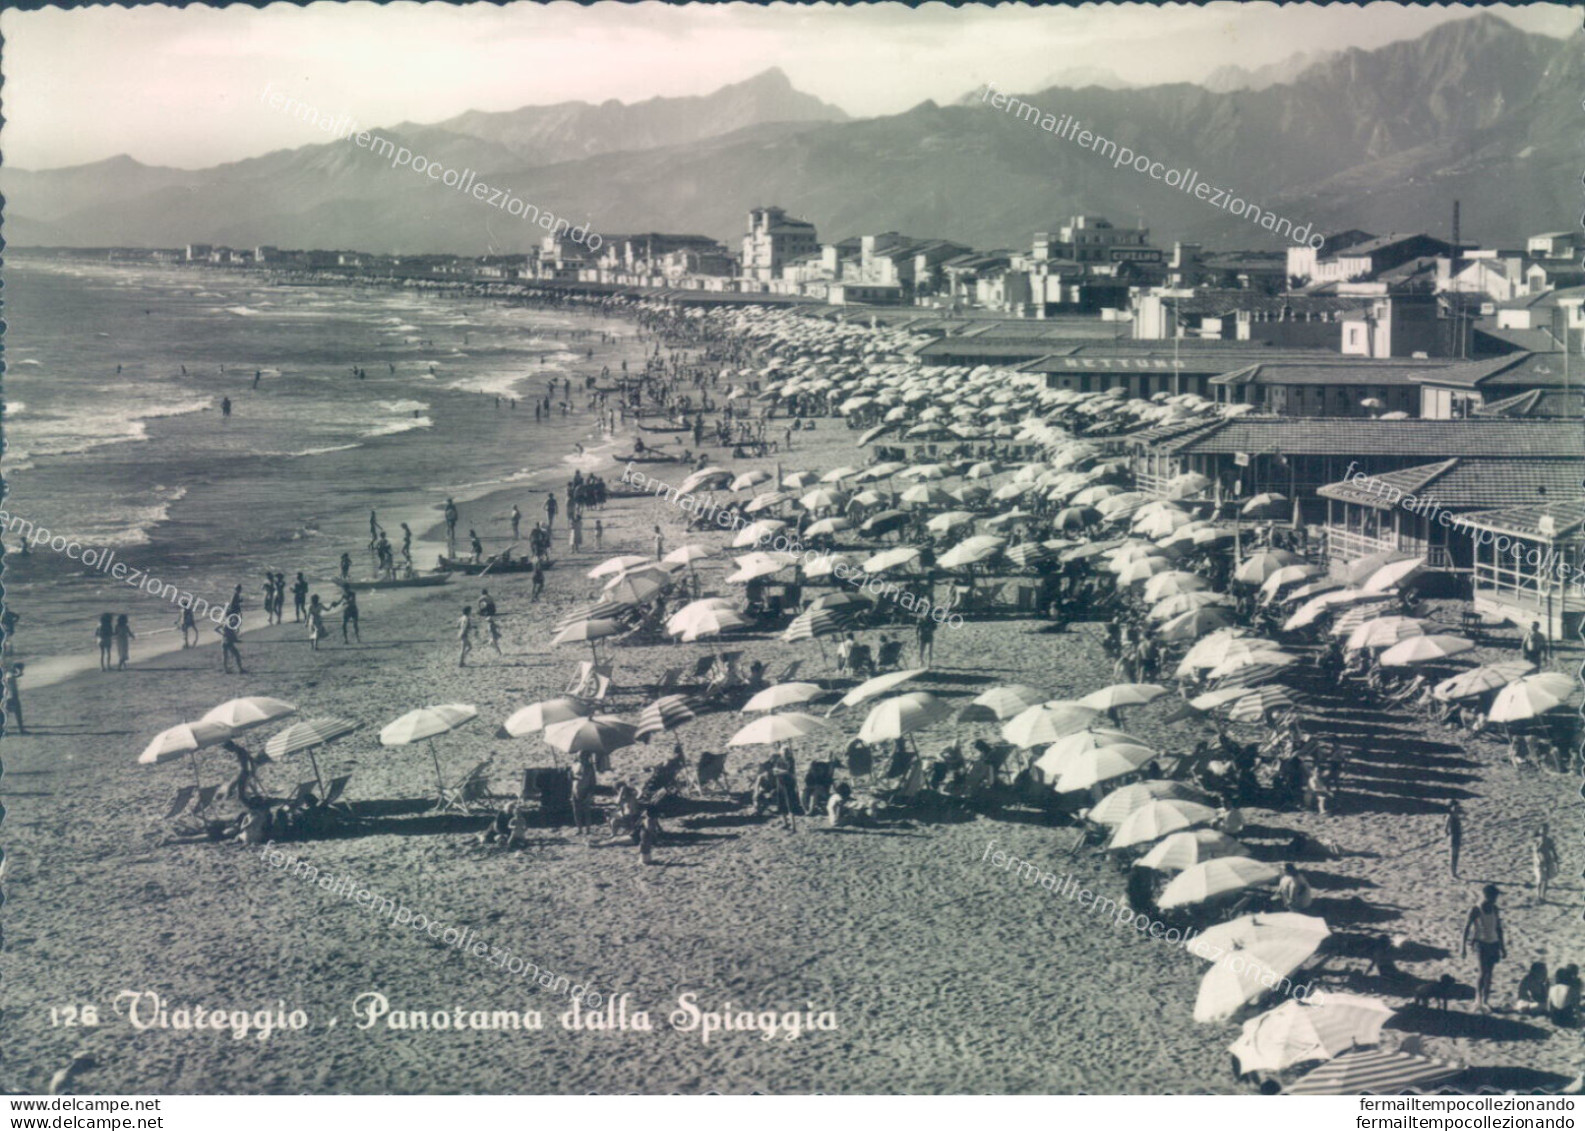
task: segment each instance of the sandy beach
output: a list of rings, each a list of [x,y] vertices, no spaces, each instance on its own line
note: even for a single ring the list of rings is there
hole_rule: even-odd
[[[531,604],[526,574],[485,579],[502,612],[504,656],[478,646],[468,667],[457,667],[454,620],[481,588],[475,579],[363,602],[362,643],[311,651],[299,625],[245,632],[246,677],[222,675],[215,648],[155,655],[120,673],[91,672],[25,692],[28,735],[5,740],[9,1086],[36,1093],[77,1056],[76,1092],[184,1093],[226,1082],[232,1092],[1236,1092],[1225,1052],[1238,1027],[1190,1020],[1202,962],[1179,948],[1123,928],[988,864],[993,847],[1121,899],[1124,876],[1034,809],[923,808],[881,828],[829,828],[823,819],[754,819],[742,803],[757,751],[735,749],[727,766],[739,800],[704,797],[669,819],[651,868],[627,845],[596,847],[569,828],[534,828],[531,847],[507,853],[478,843],[484,817],[431,814],[435,767],[423,747],[381,748],[378,728],[416,706],[457,701],[478,706],[479,718],[435,743],[448,782],[486,761],[493,793],[514,795],[524,769],[561,758],[540,740],[491,737],[512,710],[560,693],[586,646],[549,647],[553,623],[596,594],[585,572],[615,553],[651,554],[657,522],[669,549],[693,540],[724,551],[698,567],[705,592],[732,595],[726,533],[684,534],[684,515],[662,498],[614,498],[602,511],[604,546],[569,555],[561,523],[544,600]],[[1341,696],[1316,702],[1317,726],[1357,753],[1337,815],[1249,810],[1246,843],[1275,860],[1294,829],[1338,845],[1340,856],[1303,862],[1318,903],[1452,956],[1414,965],[1416,975],[1473,978],[1473,960],[1458,960],[1458,931],[1481,883],[1502,886],[1510,949],[1497,980],[1502,1001],[1533,958],[1553,967],[1578,959],[1585,933],[1572,911],[1582,859],[1574,837],[1558,835],[1564,863],[1550,904],[1533,905],[1527,838],[1543,819],[1566,830],[1573,786],[1565,777],[1514,769],[1493,744],[1474,752],[1400,714],[1369,711]],[[241,843],[170,843],[160,812],[190,773],[186,762],[140,767],[134,757],[154,733],[238,695],[273,695],[299,705],[301,716],[345,715],[361,728],[318,756],[326,775],[352,774],[346,796],[363,821],[352,835],[278,845],[298,860],[516,954],[647,1012],[653,1031],[569,1031],[560,1020],[571,1002],[301,877]],[[1113,681],[1097,623],[1050,635],[1039,620],[973,621],[938,632],[933,669],[916,683],[959,707],[988,687],[1018,682],[1070,700]],[[1406,1011],[1428,1054],[1572,1077],[1580,1068],[1579,1034],[1502,1016]],[[306,1026],[267,1037],[131,1026],[127,993],[157,994],[168,1009],[303,1011]],[[615,687],[605,709],[635,719],[664,670],[702,654],[701,645],[615,646]],[[373,994],[395,1011],[541,1011],[541,1031],[403,1031],[366,1019]],[[702,1035],[686,1028],[685,993],[703,1009],[835,1014],[836,1028],[767,1040],[753,1030]],[[821,419],[790,453],[725,465],[819,471],[864,460],[841,419]],[[800,679],[834,679],[816,644],[751,633],[732,645],[775,671],[801,659]],[[1197,723],[1165,724],[1171,697],[1125,712],[1126,729],[1160,749],[1182,749],[1206,731]],[[746,718],[716,711],[677,731],[689,755],[721,750]],[[1457,797],[1467,814],[1462,880],[1449,876],[1440,805]],[[538,483],[485,492],[469,504],[491,513],[516,501],[531,522],[546,489]],[[617,753],[605,785],[664,759],[672,735]],[[863,719],[864,706],[837,713],[841,738],[798,744],[799,760],[837,755]],[[956,738],[993,737],[992,725],[945,722],[918,736],[927,755]],[[263,768],[263,783],[277,795],[313,774],[302,756]],[[200,772],[213,782],[233,768],[224,752],[204,752]],[[93,1005],[99,1026],[65,1025],[63,1010]],[[623,466],[604,455],[598,471],[616,485]],[[1336,958],[1317,976],[1324,985],[1350,968]],[[680,482],[680,464],[644,468]]]

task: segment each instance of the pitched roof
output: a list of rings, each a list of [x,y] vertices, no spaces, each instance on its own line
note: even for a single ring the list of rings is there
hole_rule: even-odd
[[[1585,390],[1579,389],[1564,390],[1535,388],[1482,405],[1475,410],[1480,416],[1541,417],[1585,417]]]
[[[1384,359],[1374,362],[1350,362],[1310,363],[1263,362],[1247,366],[1211,379],[1210,384],[1230,386],[1309,385],[1388,386],[1406,386],[1411,384],[1409,374],[1423,371],[1418,363],[1404,359]]]
[[[1459,420],[1404,419],[1392,420],[1351,417],[1245,417],[1224,421],[1205,434],[1164,442],[1162,449],[1173,454],[1283,453],[1293,455],[1324,455],[1442,459],[1457,457],[1528,459],[1552,457],[1578,459],[1584,449],[1578,422],[1487,417]]]
[[[1533,538],[1569,541],[1577,538],[1585,521],[1585,503],[1564,502],[1542,505],[1513,506],[1497,509],[1474,512],[1460,516],[1460,525],[1467,528],[1486,529],[1496,532]],[[1550,515],[1555,529],[1551,536],[1540,533],[1541,519]]]
[[[1317,493],[1324,497],[1386,510],[1401,504],[1406,496],[1413,496],[1428,507],[1432,504],[1448,510],[1466,510],[1485,507],[1522,506],[1535,503],[1537,499],[1577,497],[1579,477],[1585,458],[1557,459],[1457,458],[1379,475],[1362,475],[1318,488]]]

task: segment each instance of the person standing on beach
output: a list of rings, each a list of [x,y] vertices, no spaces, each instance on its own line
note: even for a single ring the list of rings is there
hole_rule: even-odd
[[[355,590],[349,585],[343,585],[341,597],[329,607],[333,609],[339,606],[343,608],[341,627],[344,644],[348,643],[348,628],[351,628],[354,638],[361,643],[361,636],[359,628],[359,615]]]
[[[541,562],[537,556],[534,564],[532,576],[531,601],[537,601],[543,593],[544,587],[544,575]]]
[[[135,636],[130,627],[127,614],[120,614],[117,619],[114,628],[114,635],[117,653],[117,670],[125,670],[129,660],[129,648],[130,642]]]
[[[238,621],[227,616],[219,627],[222,643],[223,670],[227,674],[231,674],[231,661],[235,660],[237,674],[245,674],[242,663],[242,659],[238,645],[239,638]]]
[[[23,663],[19,662],[12,666],[6,678],[3,699],[3,709],[7,717],[15,720],[16,733],[20,736],[26,734],[23,718],[22,704],[20,694],[20,684],[25,668]]]
[[[602,547],[603,537],[604,532],[602,520],[597,517],[594,524],[595,546],[596,552],[600,551]]]
[[[0,656],[8,656],[13,654],[16,626],[21,617],[12,609],[8,607],[0,615]],[[3,558],[3,548],[0,548],[0,558]]]
[[[458,637],[460,648],[458,662],[459,667],[466,667],[466,660],[472,649],[472,639],[473,627],[471,607],[464,606],[461,617],[458,622]]]
[[[476,531],[470,528],[469,532],[471,561],[475,564],[482,563],[483,551],[482,543]]]
[[[412,539],[412,533],[407,523],[404,522],[400,524],[403,535],[402,542],[402,553],[404,561],[404,566],[411,568],[412,564],[412,553],[411,549]]]
[[[262,592],[263,607],[267,617],[267,624],[275,624],[274,608],[275,594],[275,574],[267,570]]]
[[[1454,878],[1459,878],[1458,871],[1462,840],[1462,824],[1461,811],[1457,801],[1451,801],[1448,805],[1444,821],[1443,830],[1448,841],[1450,875]]]
[[[319,597],[316,593],[311,599],[306,614],[311,651],[319,651],[319,642],[326,634],[326,630],[323,617],[324,609]]]
[[[100,671],[111,671],[111,660],[114,641],[114,618],[112,613],[102,613],[94,635],[99,648]]]
[[[554,520],[558,509],[558,504],[554,492],[548,492],[545,499],[544,508],[546,516],[546,529],[548,534],[553,531]]]
[[[657,561],[663,559],[665,552],[665,542],[663,532],[658,524],[653,527],[654,537],[653,542],[654,556]]]
[[[519,507],[514,503],[511,508],[510,516],[510,520],[512,531],[512,537],[514,541],[520,539],[520,527],[522,516]]]
[[[448,497],[443,511],[446,528],[446,533],[448,548],[448,556],[455,556],[456,528],[460,516],[459,511],[452,498]]]
[[[919,662],[922,667],[929,667],[933,660],[933,653],[935,634],[935,623],[929,615],[923,615],[918,618],[916,626],[916,634],[919,656]]]
[[[573,516],[569,523],[569,547],[572,552],[581,552],[582,546],[583,519],[580,512]]]
[[[344,552],[341,556],[339,564],[340,568],[340,577],[344,582],[349,578],[352,561],[349,553]]]
[[[1538,667],[1541,665],[1546,655],[1548,643],[1546,636],[1542,633],[1538,621],[1532,621],[1521,642],[1521,655],[1523,659]]]
[[[294,623],[302,623],[306,618],[306,604],[309,588],[303,572],[299,571],[296,575],[292,588],[294,604]]]
[[[370,539],[369,545],[372,548],[376,546],[380,536],[383,532],[377,521],[376,509],[371,508],[369,517]]]
[[[182,608],[176,624],[181,633],[183,650],[197,646],[199,642],[199,632],[191,605],[187,605]]]
[[[1543,823],[1536,832],[1532,845],[1533,868],[1537,894],[1536,899],[1537,904],[1546,902],[1550,882],[1557,874],[1559,867],[1559,855],[1555,844],[1550,836],[1548,824]]]
[[[1479,972],[1476,990],[1476,1010],[1487,1013],[1490,1008],[1489,1001],[1496,963],[1506,957],[1502,924],[1497,904],[1499,891],[1495,885],[1484,886],[1482,901],[1469,911],[1462,935],[1460,957],[1465,957],[1470,943],[1475,942]]]

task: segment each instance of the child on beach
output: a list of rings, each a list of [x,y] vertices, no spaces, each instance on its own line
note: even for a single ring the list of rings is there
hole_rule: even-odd
[[[94,635],[99,647],[100,670],[105,671],[111,670],[111,657],[114,640],[114,619],[112,613],[102,613]]]
[[[460,646],[458,665],[460,667],[466,666],[466,660],[472,649],[472,637],[473,627],[471,607],[465,605],[458,623],[458,638]]]
[[[117,617],[114,629],[114,634],[117,653],[117,670],[125,670],[129,660],[129,641],[136,636],[130,628],[127,614],[122,614]]]
[[[319,642],[326,634],[326,630],[323,617],[324,608],[319,597],[316,593],[312,598],[306,614],[311,651],[319,651]]]

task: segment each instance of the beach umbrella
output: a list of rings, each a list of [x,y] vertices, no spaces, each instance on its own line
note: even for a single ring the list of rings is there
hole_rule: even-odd
[[[1385,599],[1385,595],[1375,594],[1365,594],[1354,588],[1331,588],[1308,599],[1284,622],[1283,631],[1293,631],[1314,624],[1324,616],[1350,606]]]
[[[950,716],[951,706],[927,691],[917,691],[882,700],[871,710],[859,732],[860,739],[870,744],[897,739],[907,734],[924,729]]]
[[[1237,950],[1220,957],[1203,977],[1193,1011],[1194,1021],[1208,1023],[1228,1020],[1248,1002],[1259,997],[1288,977],[1314,953],[1314,947],[1298,943],[1283,945],[1268,942],[1243,950]],[[1216,864],[1232,858],[1207,863]],[[1182,874],[1172,882],[1183,879]]]
[[[1252,585],[1261,585],[1270,577],[1283,568],[1306,564],[1301,556],[1286,550],[1276,550],[1255,553],[1246,558],[1238,567],[1234,575],[1236,581]]]
[[[1143,597],[1146,602],[1154,604],[1167,598],[1202,592],[1210,589],[1210,584],[1206,579],[1196,574],[1180,570],[1171,570],[1157,574],[1149,579],[1143,591]]]
[[[1436,1059],[1394,1050],[1368,1049],[1343,1053],[1312,1071],[1283,1091],[1289,1095],[1357,1095],[1366,1094],[1399,1095],[1414,1090],[1426,1089],[1443,1082],[1465,1070],[1463,1065],[1449,1060]]]
[[[773,491],[757,495],[743,507],[745,513],[755,514],[773,508],[789,501],[794,497],[789,494],[781,491]]]
[[[1184,499],[1201,494],[1212,486],[1212,480],[1206,475],[1196,472],[1190,472],[1179,475],[1168,481],[1165,487],[1165,494],[1168,499]]]
[[[1474,648],[1474,642],[1462,637],[1446,634],[1412,636],[1389,648],[1380,655],[1379,664],[1384,667],[1407,666],[1428,663],[1436,663]]]
[[[678,495],[689,494],[701,488],[713,490],[727,485],[733,477],[732,472],[727,469],[712,465],[691,474],[677,486]]]
[[[1148,683],[1121,683],[1107,686],[1078,699],[1079,705],[1103,711],[1129,706],[1147,704],[1167,693],[1167,688],[1161,685]]]
[[[1034,763],[1046,782],[1054,783],[1065,774],[1078,767],[1099,765],[1098,756],[1105,752],[1116,752],[1116,759],[1103,764],[1114,765],[1130,763],[1134,770],[1150,761],[1157,753],[1141,743],[1110,742],[1059,753],[1059,744],[1053,743]],[[1070,788],[1088,788],[1082,787],[1061,787],[1064,792]]]
[[[688,695],[674,694],[661,697],[647,706],[641,713],[634,737],[642,740],[653,734],[674,730],[697,717],[694,709],[698,702]]]
[[[866,537],[878,537],[902,528],[911,521],[911,516],[906,512],[898,510],[885,510],[874,515],[863,522],[859,528],[860,534]]]
[[[587,573],[586,577],[593,579],[620,574],[630,569],[651,563],[653,559],[637,555],[624,555],[608,559],[596,566]]]
[[[1387,551],[1365,556],[1348,563],[1343,567],[1342,578],[1348,586],[1360,586],[1383,567],[1389,564],[1413,559],[1414,555],[1399,551]]]
[[[1278,1007],[1244,1023],[1241,1035],[1228,1049],[1244,1072],[1278,1072],[1299,1063],[1327,1060],[1358,1047],[1378,1044],[1383,1026],[1396,1011],[1381,999],[1348,993],[1330,993],[1322,1002],[1291,998]]]
[[[1285,516],[1289,502],[1287,497],[1279,493],[1260,493],[1247,500],[1239,510],[1243,517],[1255,519],[1277,519]]]
[[[1506,661],[1475,668],[1455,675],[1436,684],[1432,691],[1434,697],[1445,702],[1472,697],[1501,688],[1534,670],[1535,665],[1527,661]]]
[[[1241,649],[1231,654],[1220,664],[1210,670],[1206,678],[1213,680],[1236,677],[1245,669],[1256,667],[1282,668],[1298,662],[1298,657],[1283,651],[1268,642],[1259,641],[1264,647],[1246,650]]]
[[[1240,629],[1228,628],[1211,634],[1196,642],[1183,657],[1175,673],[1180,679],[1197,671],[1214,669],[1232,657],[1260,650],[1271,650],[1276,647],[1273,643],[1261,638],[1242,635]]]
[[[1213,799],[1202,790],[1183,782],[1154,779],[1135,783],[1112,790],[1089,811],[1089,819],[1099,824],[1114,826],[1119,824],[1135,811],[1156,800],[1179,799],[1210,805]],[[1200,830],[1194,833],[1180,833],[1173,836],[1200,835],[1221,836],[1208,830]],[[1055,745],[1047,750],[1048,755],[1057,749]]]
[[[1074,702],[1054,700],[1024,710],[1004,724],[1001,731],[1003,738],[1019,748],[1026,749],[1053,743],[1064,736],[1085,729],[1099,717],[1101,712]]]
[[[1147,619],[1159,622],[1169,620],[1195,610],[1212,606],[1229,607],[1232,601],[1224,595],[1210,592],[1192,592],[1166,598],[1155,603],[1147,612]]]
[[[844,517],[836,516],[820,519],[806,527],[806,534],[811,537],[826,535],[834,535],[851,527],[851,521]]]
[[[1057,530],[1078,530],[1092,525],[1101,519],[1101,513],[1092,506],[1081,506],[1062,507],[1054,516],[1053,525]]]
[[[797,562],[797,556],[788,553],[756,551],[734,559],[738,568],[724,579],[727,583],[744,584],[758,578],[770,576],[789,568]]]
[[[875,604],[870,598],[858,593],[843,591],[837,591],[821,595],[809,603],[807,609],[827,609],[855,614],[867,611]]]
[[[894,461],[886,461],[871,466],[860,472],[855,478],[860,482],[872,482],[891,477],[904,468],[904,464]]]
[[[731,610],[735,608],[734,601],[724,597],[709,597],[690,602],[674,612],[667,618],[666,629],[670,635],[679,635],[682,630],[678,626],[685,623],[685,617],[691,615],[697,610],[713,609],[720,610]]]
[[[781,478],[780,486],[786,489],[801,490],[813,484],[818,482],[818,476],[814,471],[800,470],[785,475]]]
[[[298,707],[282,700],[261,696],[252,696],[229,700],[208,711],[201,717],[200,722],[218,723],[229,728],[233,736],[296,713]]]
[[[1056,792],[1070,792],[1087,789],[1101,782],[1134,773],[1156,757],[1156,753],[1148,748],[1120,745],[1112,745],[1083,753],[1064,763],[1053,785]]]
[[[448,797],[433,739],[470,721],[477,716],[476,707],[466,704],[453,703],[428,706],[411,711],[386,725],[379,733],[379,742],[385,746],[399,746],[427,740],[434,765],[439,793],[439,804],[446,804]]]
[[[842,505],[845,497],[842,493],[828,488],[822,487],[810,491],[799,498],[798,502],[807,510],[816,511],[838,507]]]
[[[1346,650],[1353,651],[1368,648],[1389,648],[1411,637],[1425,635],[1425,622],[1414,618],[1399,616],[1379,616],[1367,620],[1350,631],[1345,646]]]
[[[990,721],[1004,721],[1032,707],[1040,705],[1050,699],[1049,694],[1036,688],[1025,685],[1014,684],[991,688],[977,697],[960,711],[958,717],[961,722]]]
[[[875,554],[862,564],[863,573],[874,575],[903,568],[916,560],[920,554],[920,549],[910,546],[898,546]]]
[[[229,727],[216,722],[196,722],[180,724],[161,732],[153,738],[138,757],[138,764],[162,764],[179,758],[185,754],[191,755],[190,760],[198,788],[202,790],[196,754],[198,750],[228,741],[233,733]]]
[[[988,478],[998,474],[998,469],[996,463],[982,461],[973,464],[965,474],[965,478],[972,479]]]
[[[1284,587],[1321,576],[1324,571],[1318,566],[1305,564],[1285,566],[1268,576],[1260,588],[1260,598],[1263,603],[1268,603]]]
[[[1168,884],[1157,902],[1162,910],[1199,905],[1220,897],[1253,887],[1275,884],[1282,874],[1277,868],[1247,856],[1235,855],[1212,858],[1190,866]]]
[[[1128,563],[1119,570],[1116,583],[1119,588],[1131,585],[1144,583],[1156,576],[1173,570],[1172,564],[1166,557],[1148,557]]]
[[[588,642],[596,661],[598,661],[598,652],[594,649],[598,640],[623,632],[623,626],[615,619],[595,619],[575,622],[558,632],[552,641],[553,645],[568,643]]]
[[[926,527],[931,533],[944,534],[958,527],[972,525],[976,516],[970,512],[959,510],[953,510],[936,515],[927,521]]]
[[[1130,813],[1117,827],[1108,843],[1108,849],[1118,849],[1157,840],[1168,835],[1210,822],[1216,817],[1216,811],[1205,804],[1183,799],[1167,798],[1153,800]]]
[[[1186,709],[1176,712],[1170,716],[1168,721],[1176,721],[1181,718],[1189,717],[1197,712],[1206,712],[1233,702],[1249,694],[1251,690],[1248,686],[1241,684],[1219,688],[1194,697],[1185,704]]]
[[[851,557],[845,554],[826,554],[809,559],[802,567],[802,574],[809,579],[817,579],[849,571],[853,564]]]
[[[1098,728],[1078,731],[1059,738],[1044,751],[1045,755],[1055,758],[1069,757],[1081,752],[1110,745],[1146,745],[1142,740],[1118,730],[1109,728]]]
[[[1335,617],[1328,631],[1329,635],[1346,638],[1367,622],[1389,615],[1390,609],[1386,604],[1377,604],[1357,605],[1346,609]]]
[[[1229,626],[1231,618],[1227,611],[1219,607],[1211,606],[1188,612],[1163,623],[1157,634],[1160,639],[1166,642],[1195,639],[1215,630]]]
[[[615,716],[597,715],[592,717],[574,718],[547,726],[543,733],[544,741],[554,749],[572,755],[584,753],[606,754],[634,743],[637,727]]]
[[[1558,673],[1544,672],[1519,678],[1505,687],[1498,693],[1488,714],[1491,720],[1497,722],[1510,722],[1534,718],[1565,703],[1579,684],[1571,677]]]
[[[674,624],[669,623],[669,634],[680,638],[682,643],[690,643],[746,626],[750,623],[742,614],[731,608],[693,606],[684,610],[671,620]]]
[[[1054,560],[1056,556],[1056,552],[1040,543],[1027,542],[1016,545],[1005,551],[1006,558],[1020,569],[1029,569],[1041,563]]]
[[[740,710],[744,712],[770,711],[780,707],[805,703],[824,695],[826,690],[817,684],[805,682],[790,682],[771,686],[755,694]]]
[[[896,672],[886,673],[872,678],[856,686],[847,692],[839,703],[831,708],[827,713],[827,717],[841,707],[854,706],[882,694],[902,684],[927,673],[928,669],[906,669]]]
[[[1397,587],[1423,571],[1426,565],[1426,558],[1418,557],[1389,562],[1383,565],[1371,573],[1360,587],[1367,592],[1383,592]]]
[[[773,540],[788,524],[780,520],[762,519],[744,526],[734,538],[731,544],[733,548],[753,547]]]
[[[264,751],[270,758],[278,760],[290,754],[304,752],[308,754],[320,788],[320,798],[327,796],[324,781],[314,753],[315,749],[348,734],[357,729],[358,724],[350,720],[326,716],[302,721],[291,725],[273,735],[266,743]]]
[[[1229,711],[1228,718],[1235,722],[1257,723],[1263,721],[1267,714],[1296,708],[1297,702],[1285,688],[1274,686],[1257,688],[1236,700]]]
[[[608,620],[617,620],[636,609],[633,605],[616,601],[601,601],[590,607],[566,614],[553,623],[554,630],[559,632],[583,621]]]
[[[1341,591],[1345,588],[1340,581],[1329,578],[1321,577],[1300,586],[1283,598],[1283,603],[1305,601],[1324,594]]]
[[[924,483],[920,483],[902,492],[899,498],[901,502],[914,506],[947,507],[957,501],[944,490]]]
[[[1331,933],[1323,917],[1292,912],[1265,912],[1247,915],[1212,926],[1201,932],[1186,944],[1186,948],[1197,957],[1214,962],[1228,952],[1249,949],[1268,944],[1286,945],[1295,941],[1307,944],[1312,954]]]
[[[820,483],[836,483],[859,474],[862,469],[856,467],[844,465],[827,472],[820,477]]]
[[[669,576],[664,579],[647,573],[636,574],[630,573],[613,578],[607,585],[604,591],[606,599],[626,604],[639,605],[652,600],[672,585]]]
[[[764,715],[742,728],[728,740],[728,746],[763,745],[792,741],[814,735],[824,735],[834,729],[831,724],[820,718],[802,712],[788,712]]]
[[[772,473],[764,469],[754,469],[736,476],[731,483],[730,489],[734,492],[738,492],[750,489],[772,479]]]
[[[548,726],[571,719],[587,717],[593,707],[589,701],[569,696],[563,696],[549,700],[538,702],[519,709],[506,719],[496,737],[520,738],[541,732]]]
[[[705,559],[714,555],[714,551],[700,544],[690,543],[677,548],[665,555],[661,562],[678,565],[691,565],[696,561]]]
[[[1174,833],[1163,839],[1136,863],[1163,872],[1180,872],[1212,859],[1245,855],[1247,851],[1244,845],[1218,831],[1209,829],[1196,829]],[[1096,819],[1092,809],[1091,819]]]
[[[944,569],[959,569],[984,562],[995,557],[1001,552],[1002,540],[996,539],[990,542],[982,542],[971,539],[957,545],[939,556],[936,565]]]

